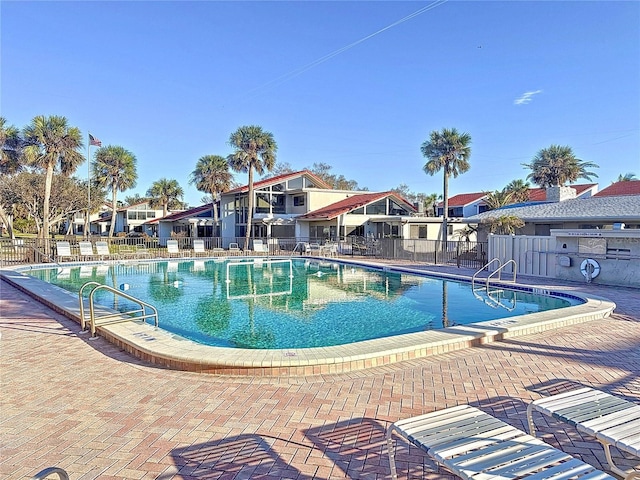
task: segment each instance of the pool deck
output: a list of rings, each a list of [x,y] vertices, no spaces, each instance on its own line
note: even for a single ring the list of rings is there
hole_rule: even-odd
[[[0,405],[0,477],[13,479],[29,478],[44,467],[56,465],[66,469],[72,479],[340,479],[380,479],[389,477],[384,435],[387,425],[396,420],[467,402],[519,428],[525,428],[528,401],[581,385],[592,386],[640,403],[640,289],[560,282],[552,279],[520,278],[520,282],[607,298],[618,304],[612,316],[486,343],[479,343],[468,348],[344,373],[291,376],[262,376],[210,375],[161,368],[136,358],[102,338],[92,341],[80,333],[79,324],[40,304],[7,283],[0,281],[0,360],[2,367]],[[605,456],[600,445],[570,427],[542,418],[537,419],[544,440],[602,469]],[[439,470],[416,449],[399,441],[397,456],[400,478],[453,479],[445,470]],[[640,466],[640,459],[624,460],[614,450],[614,456],[624,467]],[[465,270],[425,267],[438,272],[469,274]]]
[[[97,327],[97,334],[130,354],[149,363],[174,369],[203,373],[258,376],[293,376],[344,373],[434,355],[447,353],[471,347],[609,316],[615,307],[614,303],[598,297],[589,297],[585,303],[575,306],[471,324],[449,326],[443,329],[431,330],[328,347],[289,349],[244,349],[207,346],[184,338],[140,321],[128,321]],[[0,276],[19,288],[30,293],[55,310],[80,323],[82,317],[77,296],[58,287],[19,273],[0,270]],[[396,269],[412,274],[425,272],[410,265],[394,265]],[[469,279],[458,274],[440,272],[439,275],[463,281]],[[116,312],[96,306],[98,311],[108,315]],[[381,264],[368,262],[371,266],[380,268]]]

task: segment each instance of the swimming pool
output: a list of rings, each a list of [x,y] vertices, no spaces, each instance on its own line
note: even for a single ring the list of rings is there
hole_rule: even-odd
[[[57,269],[36,269],[25,273],[76,293],[85,282],[94,281],[119,288],[153,305],[159,310],[160,328],[204,345],[252,349],[294,349],[335,346],[493,320],[506,319],[534,313],[560,309],[584,303],[581,299],[568,295],[556,296],[534,294],[530,289],[480,288],[472,289],[471,283],[332,261],[318,261],[307,259],[253,260],[226,260],[153,261],[118,264],[82,265]],[[120,298],[115,301],[112,294],[101,292],[95,297],[98,303],[123,311],[132,307]]]

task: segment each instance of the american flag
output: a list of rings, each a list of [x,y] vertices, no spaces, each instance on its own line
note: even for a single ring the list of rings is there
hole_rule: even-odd
[[[102,146],[102,142],[98,139],[89,134],[89,137],[90,145],[95,146],[101,147]]]

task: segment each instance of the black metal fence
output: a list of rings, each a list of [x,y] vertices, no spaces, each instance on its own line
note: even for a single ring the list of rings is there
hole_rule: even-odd
[[[223,237],[205,238],[173,237],[165,238],[143,236],[137,237],[132,236],[107,238],[95,236],[89,239],[95,245],[96,240],[108,242],[110,252],[116,255],[121,251],[130,250],[141,250],[153,257],[168,257],[167,240],[176,240],[180,250],[194,252],[194,240],[201,240],[204,244],[205,253],[223,255],[231,249],[236,255],[238,251],[250,254],[257,253],[275,255],[331,255],[347,257],[364,257],[420,263],[457,265],[458,267],[481,268],[487,261],[487,242],[455,241],[442,242],[437,240],[388,238],[377,239],[361,237],[349,237],[331,240],[316,238],[266,238],[250,240],[249,245],[245,245],[245,238],[227,238]],[[57,241],[69,241],[74,252],[78,252],[79,242],[88,240],[82,237],[68,236],[54,239],[21,238],[17,239],[0,238],[0,266],[6,265],[54,262],[57,258]],[[262,243],[263,249],[258,250],[257,244]]]

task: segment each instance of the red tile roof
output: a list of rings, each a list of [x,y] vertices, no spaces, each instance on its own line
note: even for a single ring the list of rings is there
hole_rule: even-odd
[[[594,195],[595,197],[614,196],[640,195],[640,180],[633,180],[629,181],[622,181],[614,183]]]
[[[478,192],[476,193],[472,193],[458,194],[453,196],[448,199],[448,204],[449,208],[459,206],[464,206],[474,202],[482,198],[488,194],[485,192]],[[439,202],[437,206],[442,206],[444,202]]]
[[[332,187],[326,183],[319,177],[309,170],[303,170],[296,172],[288,173],[255,182],[254,183],[254,189],[260,188],[279,183],[283,181],[303,175],[310,176],[317,185],[317,187],[329,189]],[[246,192],[248,191],[248,185],[245,185],[225,192],[225,194],[231,194]]]
[[[204,205],[192,208],[187,210],[171,213],[164,217],[155,218],[144,223],[147,224],[152,224],[167,220],[172,221],[180,220],[182,219],[191,217],[207,211],[212,211],[212,205],[213,204],[209,203]]]
[[[386,197],[391,196],[406,205],[415,212],[415,208],[407,201],[393,192],[380,192],[376,193],[355,194],[340,201],[305,214],[296,218],[309,220],[316,219],[333,219],[343,214]]]
[[[467,193],[455,195],[449,198],[449,207],[457,207],[464,206],[479,200],[483,197],[487,195],[487,192],[478,192],[476,193]],[[529,191],[529,197],[528,201],[546,201],[546,189],[542,188],[531,188]],[[598,184],[582,184],[578,185],[569,185],[576,190],[578,196],[582,194],[593,187]],[[442,206],[444,202],[440,201],[437,206]]]

